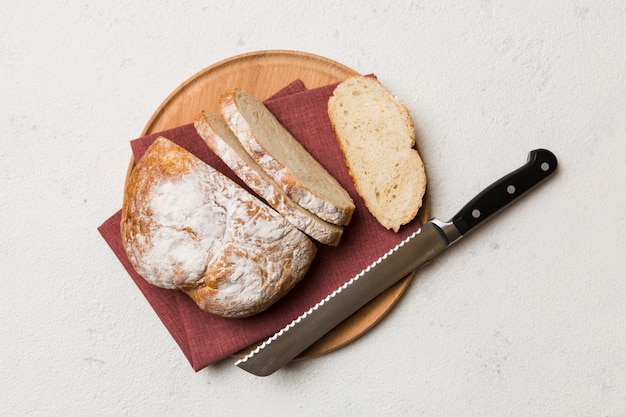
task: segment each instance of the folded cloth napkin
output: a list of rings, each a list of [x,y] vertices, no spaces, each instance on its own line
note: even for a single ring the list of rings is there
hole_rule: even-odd
[[[266,311],[252,317],[240,319],[226,319],[203,312],[187,295],[179,291],[162,289],[150,284],[135,272],[123,249],[120,233],[121,210],[107,219],[98,229],[104,238],[181,349],[195,371],[227,357],[275,333],[388,251],[420,227],[418,218],[395,233],[385,229],[373,218],[356,192],[345,165],[327,114],[327,102],[337,84],[308,89],[297,79],[266,100],[265,104],[276,117],[341,184],[355,200],[356,209],[351,222],[346,228],[340,244],[336,247],[318,244],[318,253],[305,277],[290,293]],[[230,170],[206,145],[196,132],[192,123],[130,141],[134,157],[137,161],[156,137],[164,136],[188,150],[241,185],[241,181]]]

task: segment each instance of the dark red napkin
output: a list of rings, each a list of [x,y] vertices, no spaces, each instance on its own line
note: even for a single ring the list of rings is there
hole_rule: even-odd
[[[121,210],[106,220],[98,229],[188,359],[193,369],[197,371],[275,333],[381,256],[420,227],[418,219],[400,229],[398,234],[381,227],[367,210],[357,193],[346,169],[327,114],[327,102],[337,84],[307,90],[300,80],[296,80],[266,100],[265,104],[281,122],[303,145],[342,185],[354,199],[356,207],[351,223],[346,228],[339,246],[334,247],[318,244],[318,253],[306,276],[290,293],[265,312],[245,319],[226,319],[203,312],[187,295],[179,291],[162,289],[148,283],[135,272],[122,247],[119,224],[121,219]],[[131,145],[135,159],[139,159],[147,148],[157,136],[164,136],[188,150],[241,185],[243,184],[230,170],[206,145],[196,132],[192,123],[169,130],[133,140]]]

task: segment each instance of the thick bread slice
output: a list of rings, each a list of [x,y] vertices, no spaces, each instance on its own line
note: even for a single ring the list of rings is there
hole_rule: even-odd
[[[264,104],[243,90],[235,89],[223,95],[220,100],[222,115],[245,149],[261,167],[286,193],[293,201],[328,222],[340,225],[348,224],[356,207],[350,196],[337,181],[280,123]]]
[[[158,137],[132,170],[125,192],[122,210],[121,235],[125,251],[137,273],[149,282],[163,288],[184,290],[204,311],[226,317],[244,317],[263,311],[289,291],[306,273],[316,253],[316,247],[311,240],[263,202],[187,151],[163,137]]]
[[[194,124],[197,132],[217,156],[221,158],[228,167],[246,184],[293,225],[321,243],[336,246],[340,241],[343,231],[343,227],[326,222],[292,201],[286,193],[276,183],[257,163],[245,150],[223,118],[219,115],[205,112]]]
[[[424,165],[415,147],[414,125],[407,108],[378,81],[374,78],[362,76],[353,76],[338,84],[328,104],[328,113],[347,166],[356,188],[372,215],[385,227],[397,232],[402,225],[412,221],[421,206],[426,187],[426,177]]]

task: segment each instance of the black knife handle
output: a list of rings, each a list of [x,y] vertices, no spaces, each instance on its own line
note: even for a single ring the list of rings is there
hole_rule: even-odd
[[[482,191],[459,211],[451,220],[462,235],[468,232],[517,199],[541,183],[553,174],[557,167],[557,159],[553,153],[544,149],[539,149],[529,152],[528,161],[525,165],[503,177]]]

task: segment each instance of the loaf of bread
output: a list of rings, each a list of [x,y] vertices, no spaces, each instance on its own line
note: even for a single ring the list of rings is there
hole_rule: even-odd
[[[328,102],[328,113],[347,167],[356,189],[370,212],[382,226],[397,232],[402,225],[412,221],[421,206],[426,187],[426,176],[423,163],[415,145],[414,125],[407,108],[376,79],[364,76],[353,76],[340,83],[334,91]]]
[[[343,227],[326,222],[292,201],[284,191],[257,163],[245,150],[223,118],[216,114],[206,112],[194,122],[195,129],[213,152],[249,187],[293,225],[321,243],[336,246],[339,242],[343,233]]]
[[[243,90],[235,89],[223,95],[220,100],[222,115],[247,152],[259,165],[285,192],[293,201],[325,221],[339,225],[347,225],[356,207],[350,196],[337,181],[280,123],[262,102]]]
[[[133,169],[126,186],[122,210],[121,235],[124,248],[135,270],[147,281],[159,287],[185,291],[204,311],[224,317],[245,317],[263,311],[285,294],[304,276],[316,253],[316,247],[310,239],[264,203],[189,152],[163,137],[158,137]]]

